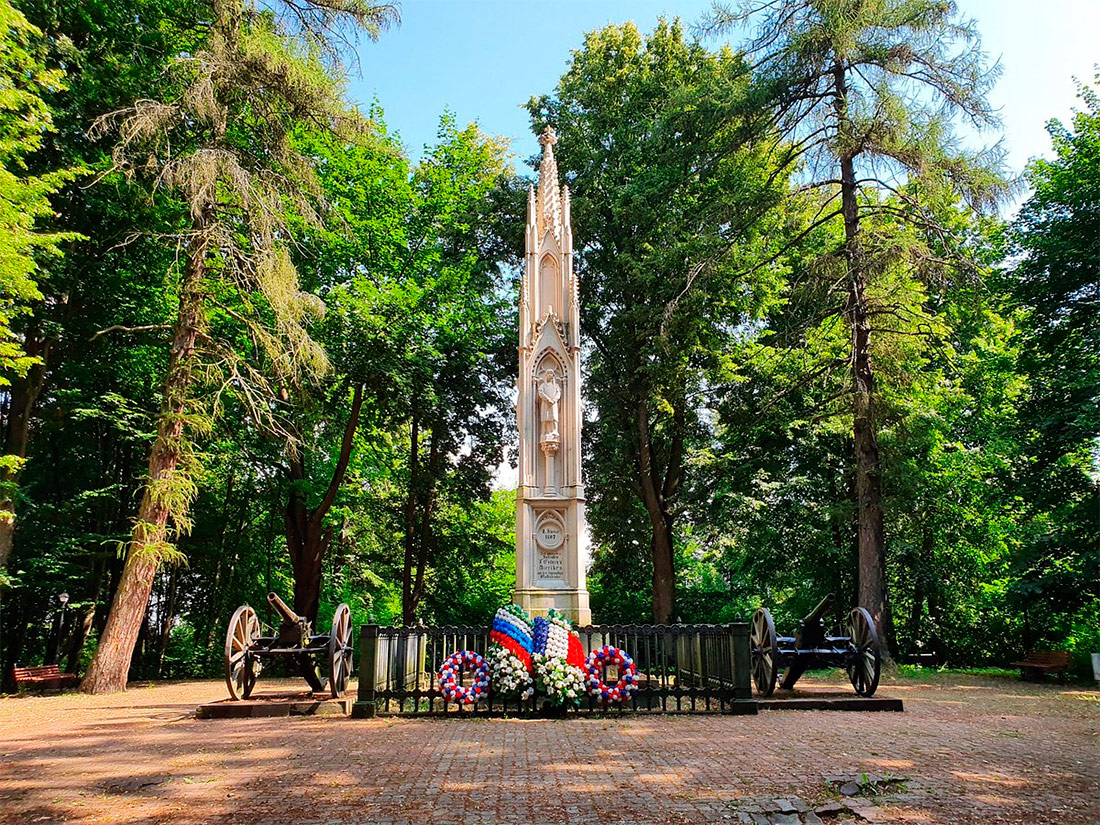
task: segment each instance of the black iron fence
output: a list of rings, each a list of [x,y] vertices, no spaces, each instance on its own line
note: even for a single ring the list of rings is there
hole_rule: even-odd
[[[611,644],[631,655],[638,669],[639,687],[627,703],[607,708],[587,695],[571,713],[756,713],[756,705],[751,693],[748,627],[747,623],[719,625],[596,625],[575,628],[587,655],[593,648]],[[537,715],[554,712],[546,707],[546,697],[537,693],[529,699],[493,695],[472,707],[445,703],[438,689],[437,674],[445,659],[455,651],[472,650],[484,655],[489,647],[489,628],[480,626],[421,626],[387,627],[367,625],[360,629],[358,700],[353,708],[353,716],[462,714],[478,716]]]

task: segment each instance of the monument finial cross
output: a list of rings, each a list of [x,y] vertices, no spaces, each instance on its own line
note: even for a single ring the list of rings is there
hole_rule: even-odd
[[[539,137],[539,143],[544,146],[547,145],[554,146],[558,141],[555,130],[552,126],[547,125]]]

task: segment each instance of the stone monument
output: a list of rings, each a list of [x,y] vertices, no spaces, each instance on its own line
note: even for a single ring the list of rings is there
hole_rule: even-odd
[[[592,622],[579,539],[585,531],[584,490],[581,469],[581,419],[579,316],[577,282],[573,272],[569,188],[560,187],[553,147],[558,140],[549,126],[539,138],[542,149],[538,186],[529,191],[526,236],[526,255],[519,310],[519,369],[517,411],[519,432],[518,486],[516,508],[517,571],[514,601],[533,615],[544,615],[553,608],[581,626]]]

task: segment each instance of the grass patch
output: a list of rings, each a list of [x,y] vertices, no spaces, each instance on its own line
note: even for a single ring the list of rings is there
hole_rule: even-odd
[[[938,668],[904,664],[897,667],[897,676],[901,678],[917,680],[963,675],[990,678],[1019,678],[1018,670],[996,667],[970,667],[954,668],[942,667]]]

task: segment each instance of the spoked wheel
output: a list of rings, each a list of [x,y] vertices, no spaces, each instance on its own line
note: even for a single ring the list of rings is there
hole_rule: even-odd
[[[225,678],[230,697],[234,700],[246,699],[250,696],[260,671],[260,662],[251,654],[251,646],[260,635],[260,623],[254,610],[247,604],[237,609],[230,621],[225,644]]]
[[[758,694],[763,697],[771,696],[775,689],[777,678],[777,639],[774,623],[769,609],[761,607],[754,614],[751,622],[750,637],[751,661],[753,678]]]
[[[336,609],[333,620],[328,650],[329,668],[328,688],[333,699],[340,698],[346,690],[353,666],[352,630],[350,610],[347,604],[341,603]]]
[[[878,637],[874,622],[868,611],[863,608],[854,608],[848,617],[849,657],[846,669],[850,680],[857,694],[861,696],[872,696],[878,688],[881,665],[881,656]]]

